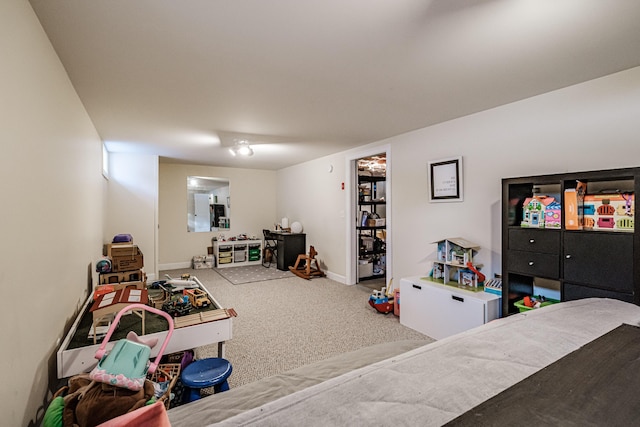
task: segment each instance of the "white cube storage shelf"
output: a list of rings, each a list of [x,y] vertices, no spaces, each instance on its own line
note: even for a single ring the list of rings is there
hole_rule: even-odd
[[[482,291],[476,292],[466,290],[421,279],[421,277],[401,278],[400,289],[400,323],[437,340],[480,326],[490,321],[500,317],[501,300],[500,296]]]
[[[215,262],[215,267],[220,268],[253,265],[258,265],[262,263],[262,240],[239,240],[235,241],[213,241],[213,247]]]

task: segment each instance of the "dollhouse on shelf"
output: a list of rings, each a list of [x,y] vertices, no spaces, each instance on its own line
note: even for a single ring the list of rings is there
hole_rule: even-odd
[[[547,196],[534,196],[526,199],[523,204],[523,216],[521,224],[522,227],[547,228],[560,228],[561,224],[561,205],[555,198]]]
[[[479,286],[484,282],[485,276],[479,270],[482,266],[479,264],[474,264],[473,259],[478,252],[479,246],[465,239],[457,237],[434,242],[437,246],[437,255],[430,273],[430,279],[436,282],[460,287],[472,290],[480,290]]]

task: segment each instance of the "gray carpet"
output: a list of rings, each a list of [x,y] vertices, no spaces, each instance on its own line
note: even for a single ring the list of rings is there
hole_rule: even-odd
[[[234,285],[241,284],[265,281],[270,280],[281,279],[294,276],[294,274],[288,270],[284,271],[278,270],[274,263],[268,268],[261,265],[243,266],[237,267],[217,268],[214,270]]]
[[[284,279],[247,283],[241,286],[234,286],[214,269],[198,270],[183,269],[160,272],[163,277],[165,273],[177,278],[183,273],[195,274],[224,308],[235,308],[238,314],[233,323],[233,338],[226,344],[226,358],[233,364],[233,372],[229,380],[230,387],[234,387],[268,377],[343,353],[385,342],[422,339],[426,343],[433,340],[400,324],[399,318],[391,314],[384,315],[375,311],[367,302],[371,290],[360,286],[347,286],[326,278],[303,279],[296,276]],[[217,345],[210,345],[196,349],[196,356],[200,358],[217,356]]]

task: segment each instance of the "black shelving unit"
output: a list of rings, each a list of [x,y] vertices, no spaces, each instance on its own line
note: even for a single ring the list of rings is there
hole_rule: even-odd
[[[503,316],[519,311],[513,304],[527,295],[533,295],[534,284],[538,280],[557,285],[560,292],[560,300],[565,301],[591,297],[602,297],[618,299],[640,305],[640,233],[634,228],[628,228],[629,221],[633,222],[637,204],[635,200],[640,191],[640,168],[619,169],[569,173],[502,179],[502,266],[503,284],[502,292]],[[565,224],[567,217],[566,197],[580,183],[586,184],[586,195],[625,194],[628,201],[627,210],[634,214],[625,217],[627,228],[612,225],[621,219],[617,211],[611,221],[601,223],[603,227],[593,226],[593,220],[585,226],[585,220],[579,221],[578,229],[568,229]],[[543,194],[554,197],[562,208],[559,228],[529,228],[521,226],[525,201],[534,196]],[[578,209],[578,214],[584,214],[590,203],[585,203],[584,210]]]
[[[386,234],[386,201],[384,197],[385,192],[380,187],[386,183],[386,176],[380,176],[358,175],[358,207],[359,213],[357,230],[358,240],[358,254],[359,258],[358,271],[359,281],[386,278],[386,243],[385,238]],[[369,220],[385,223],[376,225],[370,224]],[[363,221],[362,215],[367,215],[367,221]],[[372,270],[369,275],[368,269]],[[361,263],[367,261],[366,265]]]

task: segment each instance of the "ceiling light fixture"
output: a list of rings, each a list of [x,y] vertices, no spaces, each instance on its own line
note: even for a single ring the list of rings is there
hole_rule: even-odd
[[[238,155],[247,157],[253,155],[253,151],[247,140],[241,140],[237,141],[233,147],[229,148],[230,153],[234,156]]]

